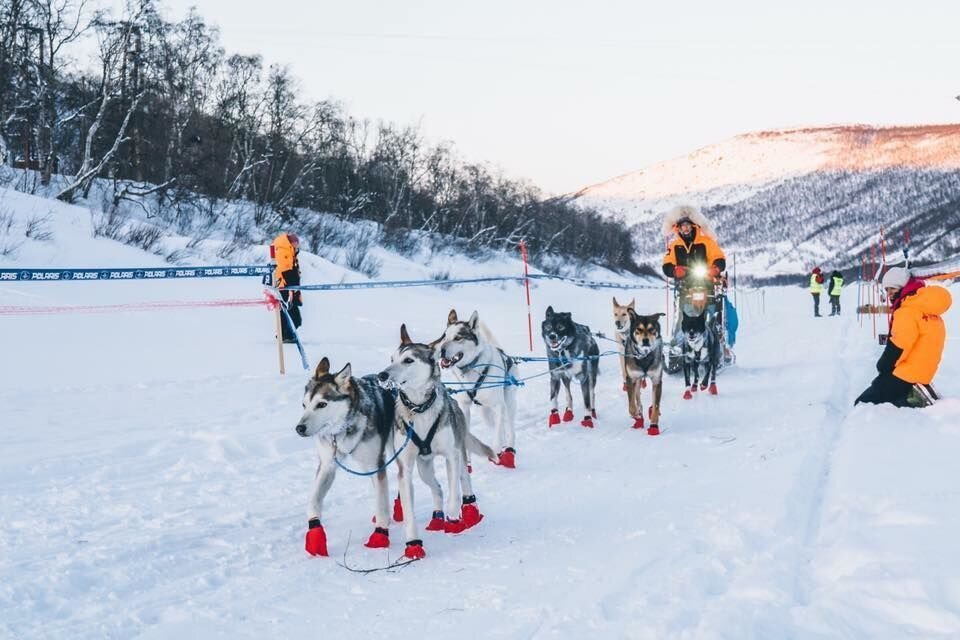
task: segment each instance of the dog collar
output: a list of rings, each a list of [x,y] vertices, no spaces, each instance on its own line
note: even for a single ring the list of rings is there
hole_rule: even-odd
[[[400,399],[404,406],[415,413],[422,413],[429,409],[437,399],[437,392],[435,387],[431,393],[431,394],[425,402],[419,405],[412,402],[410,400],[401,390],[399,394]]]

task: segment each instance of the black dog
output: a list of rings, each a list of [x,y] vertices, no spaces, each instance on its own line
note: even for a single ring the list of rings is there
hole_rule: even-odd
[[[707,390],[709,381],[709,391],[713,396],[718,393],[716,383],[716,374],[721,355],[721,345],[713,330],[708,327],[705,313],[697,316],[691,316],[683,315],[681,326],[684,335],[683,350],[683,370],[687,388],[683,394],[684,399],[691,399],[699,381],[701,390]]]
[[[580,424],[585,427],[594,428],[593,420],[596,416],[595,401],[595,390],[598,374],[599,349],[588,327],[572,321],[571,313],[565,312],[555,313],[551,306],[547,308],[546,315],[541,327],[543,337],[547,350],[551,382],[551,397],[552,407],[549,419],[549,427],[555,426],[561,422],[557,401],[561,382],[564,384],[568,404],[561,420],[568,422],[573,420],[572,399],[570,388],[571,379],[575,379],[581,384],[586,414]]]

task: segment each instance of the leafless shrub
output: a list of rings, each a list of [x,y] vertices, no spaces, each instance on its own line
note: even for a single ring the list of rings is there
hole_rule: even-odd
[[[12,259],[16,259],[20,247],[22,246],[23,242],[9,239],[0,242],[0,257]]]
[[[12,230],[15,223],[13,212],[4,210],[0,212],[0,236],[8,236],[12,234]]]
[[[104,210],[97,212],[91,212],[93,220],[93,237],[103,237],[121,241],[124,236],[128,218],[128,214],[116,207],[109,207]]]
[[[53,233],[50,228],[50,224],[52,220],[52,216],[49,212],[46,216],[33,216],[29,218],[26,224],[25,233],[26,237],[39,242],[49,242],[53,240]]]
[[[158,227],[147,224],[137,224],[129,227],[124,236],[123,240],[126,244],[136,246],[146,251],[151,251],[164,235],[163,231]]]
[[[345,249],[345,255],[346,265],[350,268],[372,278],[379,276],[382,265],[382,261],[372,256],[371,249],[376,245],[377,239],[375,236],[357,236]]]

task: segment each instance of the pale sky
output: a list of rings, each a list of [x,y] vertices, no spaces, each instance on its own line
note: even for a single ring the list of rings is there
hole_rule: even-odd
[[[353,115],[419,125],[429,142],[451,140],[465,159],[500,166],[510,177],[527,178],[550,193],[568,192],[751,130],[842,123],[896,124],[960,121],[960,10],[957,0],[906,0],[773,2],[769,0],[536,2],[497,0],[464,3],[453,0],[352,0],[308,2],[301,0],[167,0],[168,17],[180,18],[193,3],[208,21],[219,25],[227,53],[262,53],[267,61],[288,64],[301,82],[304,99],[338,98]]]

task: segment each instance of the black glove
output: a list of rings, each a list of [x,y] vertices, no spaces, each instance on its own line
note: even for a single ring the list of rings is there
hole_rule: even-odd
[[[903,350],[897,346],[888,338],[885,348],[876,365],[877,371],[882,375],[889,375],[893,373],[896,363],[902,355]]]

